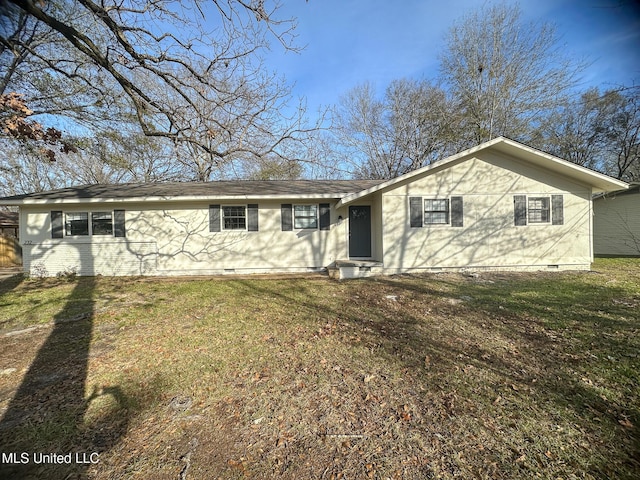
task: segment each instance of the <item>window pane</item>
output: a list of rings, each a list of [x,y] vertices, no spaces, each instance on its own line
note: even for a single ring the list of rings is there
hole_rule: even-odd
[[[246,215],[244,206],[224,206],[223,209],[223,224],[225,230],[246,230]]]
[[[449,224],[449,199],[424,199],[424,205],[425,210],[424,215],[424,224]]]
[[[529,223],[548,223],[550,220],[550,201],[549,197],[532,197],[528,199]]]
[[[70,236],[77,235],[89,235],[88,212],[81,212],[79,213],[67,213],[66,216],[65,227],[65,231],[66,235]]]
[[[316,229],[318,226],[317,205],[294,205],[294,228],[299,229]]]
[[[432,224],[444,224],[448,223],[446,213],[444,212],[426,212],[425,215],[425,223]]]
[[[315,218],[301,217],[296,217],[294,221],[294,227],[297,229],[313,229],[317,228],[317,221]]]
[[[113,224],[112,219],[111,212],[93,212],[92,215],[92,235],[113,235]]]
[[[429,200],[425,200],[425,210],[432,211],[446,211],[447,209],[447,200],[437,200],[433,199]]]

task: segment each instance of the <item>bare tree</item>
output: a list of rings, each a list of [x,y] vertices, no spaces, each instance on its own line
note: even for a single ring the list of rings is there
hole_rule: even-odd
[[[568,58],[561,47],[552,24],[523,23],[519,7],[506,4],[481,7],[453,25],[447,34],[445,47],[440,56],[441,76],[447,88],[456,100],[464,117],[459,129],[459,136],[465,138],[468,147],[501,135],[524,141],[529,140],[532,131],[540,119],[564,103],[571,88],[575,86],[584,65]]]
[[[334,111],[334,128],[337,142],[351,161],[354,175],[358,177],[383,178],[392,178],[428,164],[442,157],[448,150],[450,139],[449,133],[451,124],[455,117],[446,94],[440,88],[423,81],[398,80],[391,83],[387,89],[383,99],[377,99],[373,86],[366,83],[352,89],[342,98],[340,103]]]
[[[603,171],[605,170],[606,131],[614,107],[613,96],[601,96],[597,87],[586,90],[576,101],[571,101],[543,119],[534,142],[538,146],[548,152],[582,166]]]
[[[74,116],[69,109],[57,113],[71,115],[75,123],[91,127],[89,120],[99,119],[103,127],[134,120],[145,136],[170,139],[176,146],[188,144],[198,159],[205,155],[209,164],[218,166],[239,157],[259,159],[268,156],[279,156],[284,143],[297,141],[306,129],[302,124],[302,113],[286,120],[278,113],[290,99],[290,88],[276,77],[263,73],[259,55],[274,41],[286,49],[295,50],[294,20],[277,18],[278,4],[259,0],[192,0],[187,2],[174,0],[134,1],[51,0],[40,2],[28,0],[8,0],[5,4],[0,59],[11,73],[4,81],[4,87],[42,100],[43,113],[54,113],[56,103],[44,101],[63,97],[74,98]],[[207,177],[206,167],[199,179]]]
[[[578,100],[569,103],[564,107],[545,119],[539,131],[539,138],[535,140],[549,152],[578,164],[601,171],[617,178],[629,181],[640,181],[640,87],[621,87],[601,92],[596,88],[592,88],[583,93]]]

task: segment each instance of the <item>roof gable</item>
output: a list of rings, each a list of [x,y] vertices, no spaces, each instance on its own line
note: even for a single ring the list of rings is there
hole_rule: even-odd
[[[576,180],[591,187],[593,192],[597,192],[627,189],[629,185],[624,182],[567,161],[504,137],[498,137],[494,139],[429,165],[371,187],[365,190],[343,197],[338,204],[338,206],[346,205],[375,192],[392,187],[404,182],[431,174],[435,171],[450,167],[471,158],[479,152],[491,149],[504,154],[520,159],[559,175],[563,175]]]

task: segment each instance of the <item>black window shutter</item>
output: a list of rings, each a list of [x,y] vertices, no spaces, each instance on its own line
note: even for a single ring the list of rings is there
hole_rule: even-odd
[[[542,205],[543,209],[542,216],[542,221],[545,222],[549,222],[550,220],[549,216],[551,215],[550,203],[550,199],[548,197],[544,197],[543,199],[542,197]]]
[[[51,211],[51,238],[63,238],[64,234],[63,223],[63,215],[62,211]]]
[[[563,225],[564,221],[563,210],[563,195],[551,195],[552,211],[552,225]]]
[[[114,237],[126,237],[125,220],[125,210],[114,210]]]
[[[326,203],[322,203],[324,204],[319,204],[319,226],[320,230],[330,230],[330,204]]]
[[[209,222],[210,232],[221,232],[220,213],[220,204],[216,205],[209,205]]]
[[[452,196],[450,200],[451,206],[451,227],[463,227],[463,197],[459,196]]]
[[[423,227],[423,214],[422,197],[409,197],[410,211],[410,227]]]
[[[514,195],[514,222],[515,226],[523,226],[527,224],[527,212],[526,195]]]
[[[292,211],[292,204],[281,204],[281,225],[282,231],[289,231],[293,230]]]
[[[248,231],[258,231],[258,204],[248,204],[247,209],[247,215],[248,219],[247,228]]]

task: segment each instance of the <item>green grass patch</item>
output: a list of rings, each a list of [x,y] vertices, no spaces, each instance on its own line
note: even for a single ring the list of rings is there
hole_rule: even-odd
[[[635,478],[639,477],[640,371],[640,259],[597,259],[592,272],[404,276],[337,282],[320,277],[289,279],[84,279],[0,283],[0,369],[16,368],[16,372],[0,376],[1,451],[60,451],[66,449],[101,452],[99,465],[56,467],[55,474],[81,474],[93,478],[275,478]],[[40,325],[33,333],[6,336],[4,332]]]

